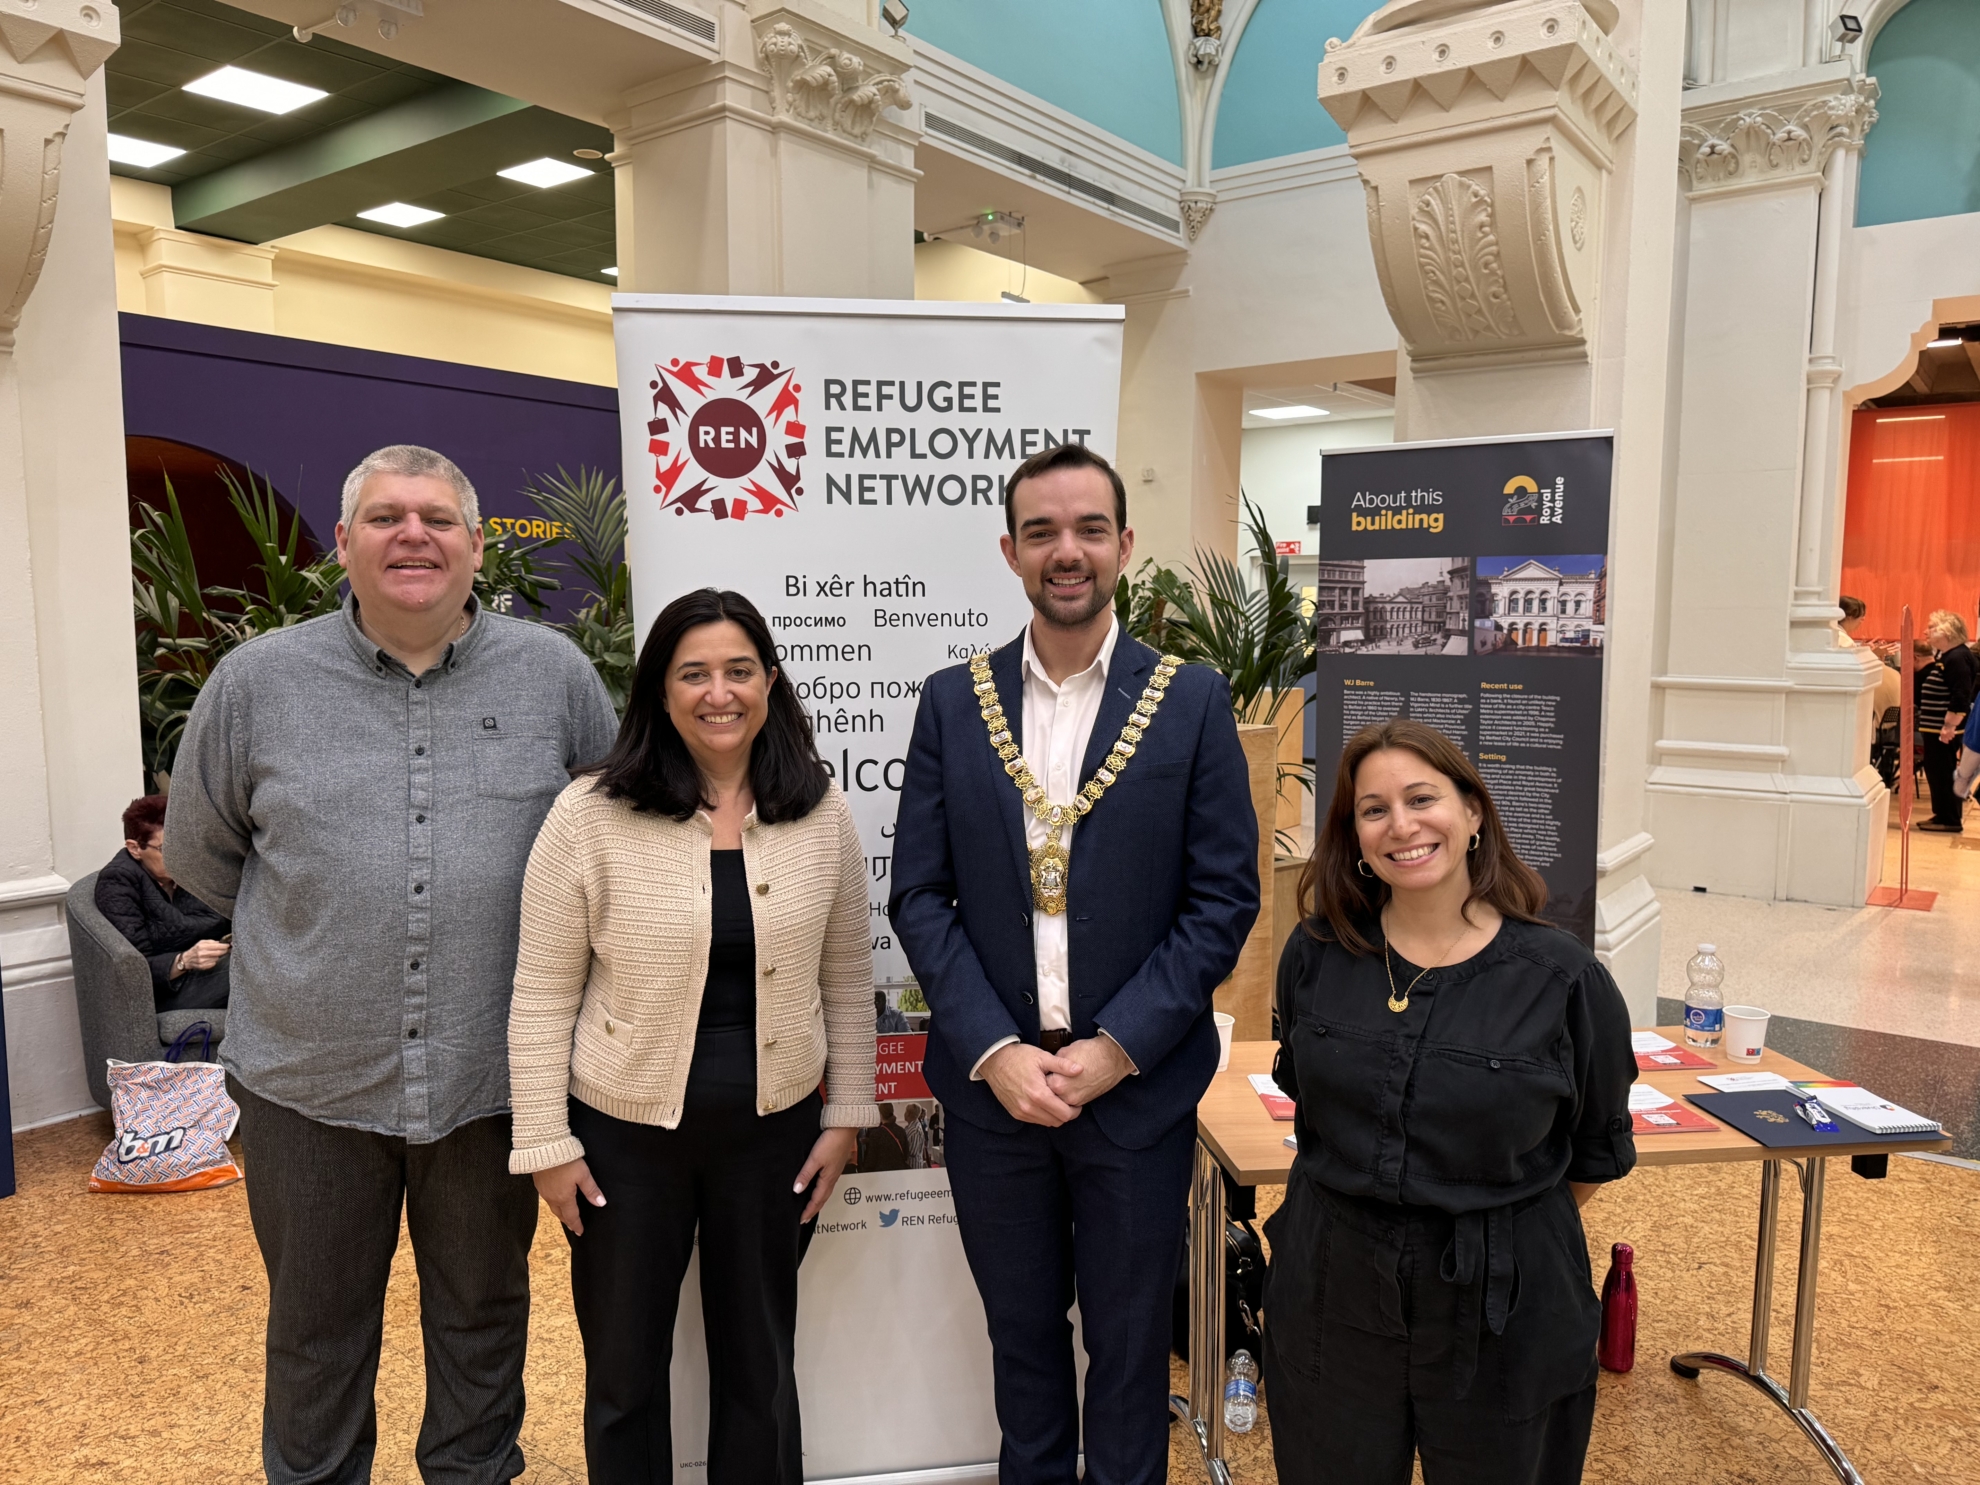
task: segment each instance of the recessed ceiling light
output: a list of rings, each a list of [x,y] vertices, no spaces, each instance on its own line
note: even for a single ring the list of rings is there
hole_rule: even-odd
[[[113,162],[143,168],[150,168],[185,154],[185,149],[112,133],[108,137],[108,157]]]
[[[616,278],[619,274],[619,270],[617,266],[602,268],[600,272],[604,275]]]
[[[185,91],[273,114],[284,114],[326,97],[326,91],[290,82],[233,66],[227,66],[183,86]]]
[[[403,203],[394,202],[357,213],[360,218],[400,228],[407,228],[422,225],[439,219],[445,214]]]
[[[498,176],[538,188],[548,188],[590,176],[592,171],[560,161],[545,157],[499,171]]]
[[[1281,419],[1328,415],[1326,410],[1302,404],[1251,409],[1251,415],[1271,419]]]
[[[1955,336],[1953,337],[1941,338],[1928,342],[1928,348],[1946,348],[1962,344],[1962,337]]]

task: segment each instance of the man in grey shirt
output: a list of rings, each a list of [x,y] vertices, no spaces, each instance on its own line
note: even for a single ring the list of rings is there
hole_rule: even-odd
[[[166,824],[168,866],[176,880],[234,920],[233,990],[221,1055],[241,1114],[250,1214],[270,1284],[262,1456],[273,1485],[368,1481],[377,1437],[373,1397],[386,1288],[403,1206],[419,1273],[428,1398],[415,1454],[425,1481],[488,1485],[517,1476],[535,1197],[530,1181],[507,1175],[510,1129],[506,1039],[523,875],[535,834],[570,770],[606,752],[618,725],[603,685],[578,649],[556,631],[481,609],[471,597],[483,543],[475,491],[453,462],[427,449],[397,445],[371,454],[347,478],[336,539],[352,592],[340,613],[257,638],[221,661],[195,704],[176,762]]]

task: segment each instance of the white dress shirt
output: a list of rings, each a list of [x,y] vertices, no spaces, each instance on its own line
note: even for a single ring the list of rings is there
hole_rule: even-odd
[[[1118,621],[1110,618],[1108,631],[1092,664],[1058,684],[1052,681],[1034,650],[1031,625],[1026,627],[1023,643],[1022,755],[1051,803],[1070,804],[1084,781],[1080,773],[1104,693],[1108,669],[1120,631]],[[1041,1030],[1071,1029],[1068,913],[1050,914],[1031,912],[1037,987],[1037,1003]],[[1027,848],[1034,851],[1048,842],[1051,828],[1027,806],[1023,806]],[[971,1073],[976,1078],[988,1056],[1018,1038],[1004,1038],[987,1049]],[[1070,850],[1076,816],[1071,816],[1061,828],[1060,842]]]

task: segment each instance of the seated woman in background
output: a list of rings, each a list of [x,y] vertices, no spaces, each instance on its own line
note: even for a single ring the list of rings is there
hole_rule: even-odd
[[[156,1011],[225,1008],[229,995],[229,921],[175,883],[164,868],[163,849],[166,796],[159,794],[134,799],[123,814],[124,847],[99,873],[94,893],[96,907],[149,961],[152,977]]]
[[[591,1482],[646,1482],[674,1478],[669,1366],[682,1280],[699,1236],[700,1286],[709,1360],[708,1485],[801,1485],[804,1467],[794,1354],[799,1264],[814,1220],[854,1150],[856,1129],[875,1124],[876,1043],[866,858],[845,799],[816,752],[809,723],[760,612],[739,593],[702,589],[675,600],[656,617],[641,652],[621,730],[612,752],[559,795],[536,841],[525,878],[510,1037],[515,1173],[527,1173],[570,1233],[572,1292],[586,1360],[584,1438]]]
[[[1407,1485],[1417,1455],[1427,1485],[1567,1485],[1580,1479],[1595,1406],[1599,1312],[1578,1208],[1601,1183],[1625,1176],[1636,1161],[1627,1098],[1635,1072],[1627,1010],[1612,977],[1580,940],[1538,920],[1548,893],[1537,873],[1515,855],[1495,806],[1473,764],[1441,731],[1399,719],[1362,729],[1342,752],[1333,798],[1299,887],[1303,922],[1289,937],[1278,968],[1279,1084],[1295,1104],[1296,1155],[1283,1204],[1266,1224],[1272,1257],[1265,1298],[1264,1374],[1281,1485]]]

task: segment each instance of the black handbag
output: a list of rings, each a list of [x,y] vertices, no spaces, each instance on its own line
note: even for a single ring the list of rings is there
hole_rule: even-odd
[[[1225,1356],[1241,1348],[1259,1357],[1262,1340],[1259,1324],[1268,1262],[1259,1236],[1250,1219],[1227,1220],[1225,1228]],[[1172,1306],[1172,1349],[1183,1361],[1189,1361],[1189,1258],[1186,1240],[1182,1268],[1177,1281]]]

